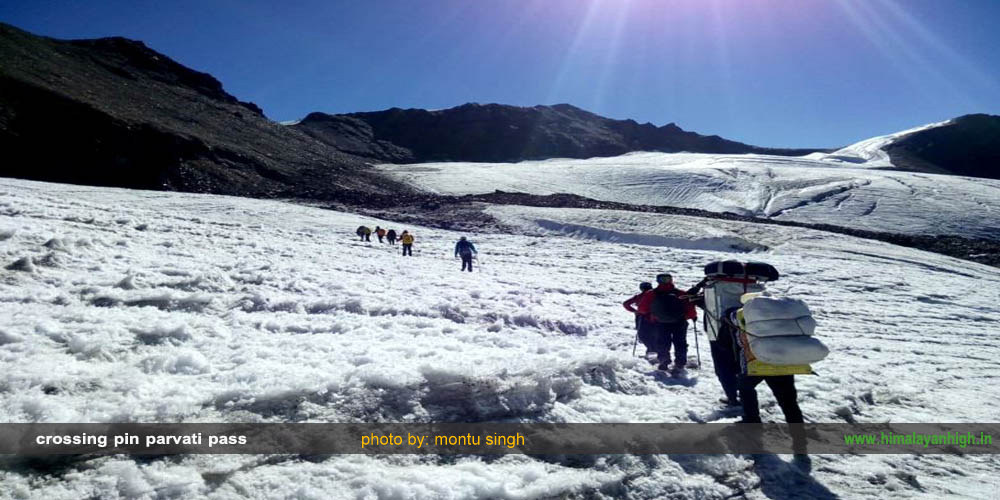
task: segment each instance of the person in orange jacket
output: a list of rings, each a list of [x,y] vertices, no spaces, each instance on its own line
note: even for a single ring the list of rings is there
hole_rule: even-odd
[[[376,226],[375,231],[374,231],[380,243],[382,243],[383,239],[386,234],[386,230],[378,226]]]

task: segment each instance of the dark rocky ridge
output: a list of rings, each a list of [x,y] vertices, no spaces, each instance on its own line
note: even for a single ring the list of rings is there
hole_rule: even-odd
[[[375,192],[407,189],[369,170],[366,160],[337,150],[300,132],[269,121],[255,104],[240,101],[224,91],[220,82],[208,74],[191,70],[135,41],[119,38],[65,41],[36,36],[0,22],[0,148],[3,153],[0,175],[50,181],[134,188],[174,190],[263,197],[290,196],[305,197],[318,192],[327,197],[338,191],[362,188]]]
[[[907,135],[884,148],[894,165],[901,170],[957,175],[995,179],[1000,179],[1000,116],[983,114],[973,114],[956,118],[948,124]]]
[[[672,123],[661,127],[648,123],[640,124],[632,120],[614,120],[565,104],[546,106],[522,107],[506,105],[470,103],[449,109],[434,111],[394,108],[383,111],[335,115],[312,113],[293,126],[332,146],[387,162],[459,161],[504,162],[552,158],[582,158],[615,156],[635,151],[690,152],[729,154],[755,153],[793,156],[828,150],[762,148],[724,139],[716,135],[706,136],[684,130]]]

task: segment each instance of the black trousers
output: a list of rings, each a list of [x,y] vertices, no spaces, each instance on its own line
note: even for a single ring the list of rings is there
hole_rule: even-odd
[[[783,412],[787,423],[803,423],[803,417],[797,401],[797,393],[794,383],[794,375],[760,377],[740,375],[739,394],[743,404],[745,422],[760,423],[759,405],[756,388],[762,380],[767,383]]]
[[[658,361],[663,362],[670,363],[671,360],[670,349],[672,345],[674,349],[674,355],[675,365],[682,366],[686,365],[687,361],[687,342],[686,338],[687,326],[687,322],[679,322],[677,323],[656,323],[653,325],[655,334],[654,339],[654,350],[658,355]]]
[[[394,245],[396,240],[395,238],[390,237],[386,239],[388,239],[388,243],[392,245]]]
[[[462,261],[462,271],[468,270],[470,272],[474,271],[473,270],[472,253],[459,253]]]
[[[384,242],[383,241],[383,236],[379,235],[377,236],[380,243]]]
[[[739,368],[735,355],[732,336],[727,332],[720,332],[719,336],[717,340],[710,341],[710,349],[714,367],[715,373],[721,385],[728,400],[732,402],[737,400],[739,384],[738,376]]]
[[[402,244],[402,251],[404,256],[408,255],[412,257],[412,244]]]
[[[657,338],[659,334],[657,330],[657,325],[647,320],[640,315],[636,314],[636,321],[638,333],[638,339],[645,347],[647,352],[657,352]]]

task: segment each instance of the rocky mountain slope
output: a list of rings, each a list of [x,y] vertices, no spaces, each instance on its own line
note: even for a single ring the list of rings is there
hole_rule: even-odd
[[[750,153],[797,156],[819,151],[815,149],[781,149],[757,147],[725,139],[715,135],[707,136],[684,130],[672,123],[659,127],[649,123],[640,124],[632,120],[609,119],[567,104],[527,107],[470,103],[444,110],[403,109],[395,108],[383,111],[334,115],[313,112],[292,127],[303,131],[323,142],[343,150],[389,162],[460,161],[500,162],[550,158],[582,158],[615,156],[634,151],[729,153],[733,154]]]
[[[136,41],[119,38],[65,41],[36,36],[8,25],[0,24],[0,150],[3,154],[0,176],[95,185],[202,192],[263,197],[284,196],[336,199],[363,186],[367,191],[401,189],[396,185],[368,171],[365,161],[267,119],[255,104],[240,101],[223,90],[222,84],[210,75],[191,70]]]
[[[896,169],[1000,179],[1000,116],[984,114],[972,114],[956,118],[943,125],[916,132],[905,136],[884,147]]]

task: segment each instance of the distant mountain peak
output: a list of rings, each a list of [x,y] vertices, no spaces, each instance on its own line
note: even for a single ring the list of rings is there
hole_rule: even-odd
[[[683,130],[673,122],[659,128],[649,123],[639,125],[635,120],[617,120],[604,117],[567,103],[522,107],[495,103],[483,104],[471,102],[451,108],[433,111],[393,108],[383,111],[334,115],[356,118],[366,123],[365,134],[371,133],[374,141],[384,146],[393,145],[391,157],[375,157],[385,161],[400,161],[400,150],[409,151],[404,156],[414,162],[447,161],[506,162],[560,157],[577,158],[618,155],[638,151],[729,153],[735,154],[754,153],[785,155],[803,155],[817,151],[762,148],[724,139],[717,136],[706,136]],[[352,131],[319,126],[314,112],[296,126],[323,142],[333,145],[345,143],[343,134],[358,136]]]

